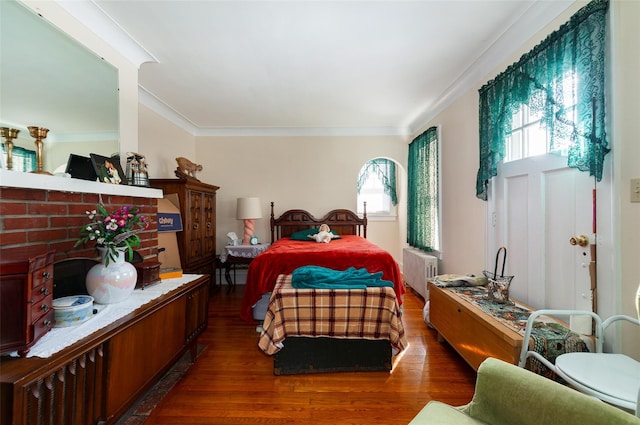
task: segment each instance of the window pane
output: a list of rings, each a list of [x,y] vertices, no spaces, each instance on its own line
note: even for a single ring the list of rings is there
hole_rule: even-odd
[[[539,155],[547,153],[547,143],[546,130],[537,123],[533,125],[526,128],[526,139],[528,142],[527,144],[528,148],[527,157]]]
[[[505,162],[517,160],[522,158],[522,130],[518,130],[513,132],[511,136],[507,140],[507,150],[505,160]]]

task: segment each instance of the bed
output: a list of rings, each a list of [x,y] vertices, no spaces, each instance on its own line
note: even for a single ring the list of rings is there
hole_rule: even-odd
[[[288,210],[276,219],[274,213],[274,203],[271,202],[271,246],[255,258],[249,266],[240,315],[243,320],[253,324],[257,321],[262,321],[263,314],[254,315],[254,310],[264,312],[269,299],[267,294],[273,292],[278,276],[291,274],[298,266],[315,265],[345,271],[348,267],[365,268],[370,273],[383,272],[383,279],[393,282],[397,301],[401,306],[405,289],[399,266],[393,257],[385,250],[366,239],[366,230],[367,224],[366,209],[362,218],[350,210],[338,209],[330,211],[321,218],[316,218],[307,211],[299,209]],[[291,240],[292,235],[311,229],[317,228],[324,223],[328,224],[333,231],[341,237],[328,243],[317,243],[310,239],[304,240]]]
[[[337,289],[293,288],[291,275],[280,275],[271,296],[258,345],[265,354],[272,355],[274,359],[274,375],[309,373],[356,371],[389,371],[392,367],[392,356],[404,350],[408,345],[395,292],[391,287],[371,287],[356,289]]]

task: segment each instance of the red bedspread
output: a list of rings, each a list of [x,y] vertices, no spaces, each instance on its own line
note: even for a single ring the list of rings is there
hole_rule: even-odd
[[[386,250],[359,236],[346,235],[327,243],[321,243],[291,240],[287,238],[280,239],[271,245],[268,249],[257,256],[250,264],[243,296],[240,315],[242,319],[253,324],[252,307],[261,298],[262,294],[273,291],[278,276],[282,274],[290,274],[298,267],[309,265],[314,265],[326,267],[341,271],[351,267],[367,269],[371,273],[382,271],[384,280],[388,280],[394,283],[394,288],[399,304],[402,303],[405,288],[399,266],[393,257]]]

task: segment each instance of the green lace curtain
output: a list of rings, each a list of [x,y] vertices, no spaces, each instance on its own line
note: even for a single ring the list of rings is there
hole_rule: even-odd
[[[587,171],[599,181],[602,177],[602,169],[605,155],[609,152],[605,130],[605,97],[604,93],[606,12],[608,7],[608,0],[594,0],[581,9],[536,47],[479,90],[480,161],[476,185],[477,197],[487,201],[487,188],[489,179],[497,174],[497,166],[505,157],[505,140],[511,133],[512,117],[522,104],[528,105],[533,113],[542,113],[542,123],[549,135],[551,152],[568,154],[568,167]]]
[[[12,150],[12,170],[25,172],[36,171],[36,152],[32,150],[25,149],[20,147],[14,146]],[[6,149],[4,145],[5,144],[1,144],[2,150],[2,154],[4,155],[5,167],[6,165]]]
[[[436,127],[431,127],[413,140],[409,146],[408,169],[407,242],[412,246],[427,251],[431,251],[437,248],[439,244],[438,238],[439,220],[439,203],[438,188],[439,184],[438,161],[438,133]]]
[[[367,162],[359,174],[357,185],[357,193],[360,194],[361,189],[368,178],[373,175],[377,175],[383,186],[385,194],[389,196],[394,206],[397,205],[396,180],[396,167],[394,161],[382,158],[377,158]]]

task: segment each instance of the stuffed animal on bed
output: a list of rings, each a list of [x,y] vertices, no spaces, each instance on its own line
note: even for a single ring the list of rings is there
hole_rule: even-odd
[[[333,234],[327,224],[323,224],[319,226],[318,233],[312,235],[308,235],[308,237],[314,240],[319,243],[329,243],[333,239],[339,237]]]

